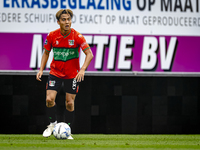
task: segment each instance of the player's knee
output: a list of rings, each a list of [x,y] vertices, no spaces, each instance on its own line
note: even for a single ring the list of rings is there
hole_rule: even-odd
[[[74,111],[74,103],[72,102],[67,102],[66,105],[66,109],[71,112]]]
[[[46,102],[46,106],[49,107],[53,107],[55,104],[54,100],[48,97],[47,96]]]

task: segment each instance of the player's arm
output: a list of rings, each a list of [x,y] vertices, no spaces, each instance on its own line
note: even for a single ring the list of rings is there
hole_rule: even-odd
[[[93,54],[90,48],[88,48],[88,49],[84,51],[85,55],[86,55],[84,63],[81,69],[78,73],[76,77],[74,78],[78,81],[76,82],[80,82],[84,80],[84,77],[85,71],[89,65],[91,61],[93,58]]]
[[[45,50],[42,56],[41,65],[40,69],[36,76],[36,79],[39,81],[41,81],[41,78],[43,74],[44,67],[45,67],[49,57],[49,52],[48,52]]]

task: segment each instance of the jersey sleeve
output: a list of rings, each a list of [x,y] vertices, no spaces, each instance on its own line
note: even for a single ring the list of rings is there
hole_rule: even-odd
[[[46,38],[45,43],[43,49],[48,52],[50,52],[52,47],[51,33],[49,33]]]
[[[83,35],[79,33],[77,33],[77,39],[76,39],[78,44],[79,44],[81,49],[82,49],[83,52],[89,49],[90,47],[86,41]]]

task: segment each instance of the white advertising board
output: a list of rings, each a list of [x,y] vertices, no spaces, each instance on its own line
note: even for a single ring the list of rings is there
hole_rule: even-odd
[[[200,0],[0,0],[0,31],[5,33],[9,32],[24,33],[47,33],[58,28],[57,21],[55,17],[56,12],[61,9],[71,9],[74,13],[73,23],[72,27],[84,34],[111,34],[146,35],[170,35],[193,36],[200,36]]]

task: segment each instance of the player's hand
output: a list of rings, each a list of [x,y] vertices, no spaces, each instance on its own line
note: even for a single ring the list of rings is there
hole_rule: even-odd
[[[43,71],[39,71],[36,76],[36,79],[39,81],[41,81],[41,78],[43,74]]]
[[[75,78],[77,82],[80,82],[84,80],[85,70],[83,69],[81,69],[78,73],[76,77]]]

